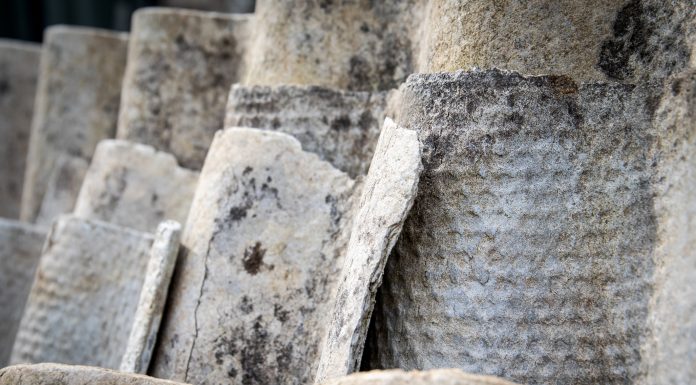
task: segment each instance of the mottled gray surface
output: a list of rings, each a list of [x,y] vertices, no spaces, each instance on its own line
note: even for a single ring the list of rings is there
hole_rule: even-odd
[[[366,174],[379,136],[381,122],[384,121],[387,92],[353,92],[321,87],[305,86],[280,86],[274,87],[233,85],[228,100],[224,127],[250,127],[277,131],[290,134],[300,141],[304,150],[317,154],[320,158],[329,162],[352,177]]]
[[[249,36],[250,16],[160,8],[150,8],[134,13],[126,74],[124,80],[118,127],[118,138],[146,144],[174,155],[182,166],[193,169],[200,169],[215,132],[223,127],[225,104],[230,85],[238,80],[244,67],[243,56]]]
[[[121,140],[106,140],[99,143],[79,193],[73,214],[82,218],[99,220],[152,233],[161,221],[169,219],[185,223],[198,179],[198,172],[179,167],[174,157],[170,154],[158,151],[149,146]]]
[[[24,363],[54,362],[72,364],[92,365],[115,369],[119,367],[127,346],[146,273],[153,239],[151,235],[97,221],[91,221],[69,216],[62,216],[55,222],[47,239],[13,349],[11,363]]]
[[[649,324],[652,332],[642,352],[644,359],[644,370],[648,373],[645,384],[685,384],[693,382],[696,377],[696,204],[696,105],[696,72],[692,71],[681,75],[668,84],[654,118],[655,134],[658,138],[653,156],[659,163],[655,178],[658,182],[655,186],[656,199],[654,205],[658,224],[655,253],[656,264],[654,293],[651,299]]]
[[[167,308],[150,371],[154,376],[201,384],[231,383],[236,384],[304,384],[312,382],[319,358],[319,346],[327,325],[326,318],[332,308],[333,287],[339,275],[349,237],[355,184],[350,178],[313,154],[302,151],[298,141],[286,134],[251,129],[231,128],[217,133],[204,167],[183,235],[179,264],[172,282]]]
[[[399,369],[395,370],[374,371],[359,373],[326,381],[321,385],[516,385],[512,383],[495,377],[470,374],[457,369],[438,369],[426,371],[413,371],[407,372]]]
[[[254,12],[255,0],[163,0],[158,3],[170,7],[196,9],[200,10],[221,12],[242,13]]]
[[[58,156],[64,154],[89,160],[98,142],[115,135],[120,93],[125,66],[128,34],[81,27],[54,26],[46,29],[42,51],[40,76],[33,118],[22,200],[21,218],[26,221],[35,221],[47,187],[48,177]]]
[[[362,195],[355,210],[350,239],[347,247],[345,260],[338,282],[333,309],[325,318],[330,321],[321,348],[321,354],[315,384],[329,378],[343,376],[359,369],[365,340],[377,290],[381,284],[383,271],[389,254],[397,240],[406,217],[415,199],[419,175],[422,168],[420,145],[415,131],[399,128],[392,120],[386,118],[369,172],[362,188]]]
[[[339,1],[289,0],[283,1],[259,0],[256,5],[257,20],[249,55],[250,62],[242,83],[252,85],[317,85],[352,90],[387,90],[398,86],[413,70],[413,27],[419,24],[410,22],[410,15],[422,12],[426,2],[420,0],[376,1],[365,0]]]
[[[76,202],[84,178],[89,168],[89,162],[81,157],[77,157],[65,154],[61,154],[56,157],[54,161],[46,183],[46,189],[42,199],[40,209],[34,222],[38,225],[45,227],[49,227],[56,218],[63,214],[72,212]]]
[[[33,365],[18,365],[0,369],[0,385],[115,385],[182,385],[178,383],[135,374],[123,373],[101,368],[84,366],[76,366],[44,363]]]
[[[417,130],[423,145],[423,168],[416,201],[387,265],[379,306],[375,307],[376,344],[367,360],[374,367],[426,368],[457,367],[469,372],[496,375],[523,383],[632,383],[643,377],[640,349],[647,332],[647,319],[655,265],[653,259],[657,227],[651,186],[654,166],[650,120],[655,103],[645,97],[651,90],[616,84],[590,84],[578,86],[566,77],[523,77],[514,73],[488,71],[412,76],[403,88],[399,124]]]
[[[39,70],[40,45],[11,40],[0,39],[0,217],[9,218],[18,218],[19,216],[27,152],[31,127],[31,120],[34,103]]]
[[[34,226],[12,220],[0,218],[0,310],[0,362],[0,368],[8,364],[13,344],[24,308],[26,300],[29,295],[36,267],[38,263],[46,234]]]

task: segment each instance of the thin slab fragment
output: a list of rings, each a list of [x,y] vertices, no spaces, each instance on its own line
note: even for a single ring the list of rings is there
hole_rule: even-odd
[[[58,364],[43,363],[34,365],[17,365],[0,369],[0,385],[125,385],[184,385],[175,382],[134,374],[117,372],[112,370],[97,367],[64,365]]]
[[[31,128],[31,120],[34,103],[39,71],[40,45],[11,40],[0,39],[0,217],[9,218],[19,218],[24,175]]]
[[[651,113],[654,109],[650,88],[616,84],[590,84],[579,86],[567,77],[527,77],[499,71],[476,71],[411,76],[402,89],[399,124],[417,131],[423,146],[423,169],[414,206],[388,262],[378,304],[373,313],[375,342],[367,359],[372,367],[428,368],[453,366],[469,372],[495,375],[526,384],[571,383],[621,384],[636,381],[642,377],[642,344],[649,331],[648,318],[655,263],[653,259],[658,222],[655,215],[652,183],[654,174],[652,150],[657,137],[652,132]]]
[[[150,259],[162,260],[152,262],[153,266],[173,264],[176,254],[163,254],[162,250],[176,251],[175,247],[162,246],[161,242],[176,242],[173,232],[159,233],[172,238],[154,241],[157,249],[152,253],[153,235],[101,222],[85,220],[71,216],[62,216],[55,222],[47,239],[13,349],[11,363],[55,362],[59,363],[93,365],[109,368],[118,368],[127,350],[127,345],[134,326],[147,327],[147,322],[135,323],[140,299]]]
[[[160,337],[150,370],[153,376],[197,383],[304,384],[313,382],[319,357],[319,344],[328,325],[326,318],[333,308],[332,300],[350,235],[353,201],[356,185],[349,177],[315,155],[301,150],[300,142],[286,134],[252,129],[230,128],[217,133],[206,160],[183,236],[180,263],[173,279]]]
[[[0,218],[0,289],[0,328],[0,367],[7,365],[9,361],[12,347],[20,322],[26,301],[29,295],[36,268],[38,264],[46,233],[40,229],[34,226],[17,221]]]
[[[57,217],[63,214],[73,211],[84,178],[87,172],[89,166],[89,162],[82,158],[65,154],[61,154],[56,158],[52,169],[48,177],[45,193],[42,200],[41,207],[35,221],[35,224],[48,228]]]
[[[410,73],[414,72],[413,63],[415,35],[419,23],[410,22],[410,15],[422,13],[426,2],[418,0],[380,1],[361,0],[353,1],[332,1],[290,0],[282,1],[258,0],[256,6],[256,24],[252,45],[248,54],[250,62],[242,83],[248,85],[316,85],[341,89],[365,91],[388,90],[397,87]]]
[[[515,384],[496,377],[472,374],[467,373],[457,369],[437,369],[425,371],[406,371],[396,369],[390,370],[363,372],[330,380],[323,383],[323,385],[515,385]]]
[[[337,291],[333,310],[330,314],[330,323],[323,341],[318,371],[315,384],[330,378],[344,376],[359,369],[365,340],[377,290],[381,284],[387,258],[397,240],[404,222],[415,198],[419,175],[422,168],[420,144],[415,131],[399,128],[391,119],[386,118],[369,172],[362,189],[362,196],[358,205]]]
[[[41,70],[33,118],[22,200],[21,219],[30,222],[36,219],[46,191],[48,178],[56,160],[62,154],[89,160],[99,140],[115,136],[122,80],[126,62],[128,35],[104,30],[79,27],[55,26],[46,29],[41,60]]]
[[[380,124],[384,119],[388,92],[353,92],[321,87],[307,86],[279,86],[275,87],[234,85],[231,89],[227,104],[225,127],[250,127],[278,131],[292,135],[299,140],[304,150],[314,153],[354,178],[367,173],[380,132]]]
[[[225,104],[230,85],[237,82],[244,67],[243,61],[246,44],[249,38],[250,15],[238,15],[163,8],[148,8],[134,13],[127,69],[124,80],[118,127],[118,138],[150,145],[160,150],[173,154],[182,166],[192,169],[200,169],[215,132],[223,127]]]
[[[174,157],[170,154],[158,151],[149,146],[121,140],[104,140],[98,145],[79,193],[73,214],[82,218],[99,220],[151,233],[162,220],[170,219],[181,223],[185,223],[198,179],[198,172],[179,167]]]

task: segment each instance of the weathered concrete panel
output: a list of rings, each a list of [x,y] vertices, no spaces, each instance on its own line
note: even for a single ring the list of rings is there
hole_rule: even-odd
[[[118,372],[102,368],[83,366],[75,366],[43,363],[34,365],[18,365],[0,369],[0,385],[53,385],[57,384],[66,385],[183,385],[178,383],[140,375]]]
[[[78,195],[84,178],[89,166],[89,162],[81,157],[77,157],[65,154],[60,154],[55,159],[46,183],[46,189],[41,204],[39,212],[35,220],[35,224],[48,228],[56,218],[63,214],[72,212],[75,206]]]

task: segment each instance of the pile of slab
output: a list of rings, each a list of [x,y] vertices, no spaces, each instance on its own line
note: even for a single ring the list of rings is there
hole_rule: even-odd
[[[696,112],[696,4],[693,0],[655,1],[482,1],[418,0],[360,1],[258,0],[254,14],[231,14],[169,8],[148,8],[135,12],[130,34],[68,26],[48,27],[42,47],[0,40],[0,294],[0,368],[0,384],[290,384],[307,385],[568,383],[639,384],[689,384],[696,379]]]

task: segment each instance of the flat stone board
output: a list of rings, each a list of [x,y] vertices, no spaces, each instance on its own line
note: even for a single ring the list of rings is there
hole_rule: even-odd
[[[0,309],[3,309],[0,313],[0,367],[7,365],[9,361],[12,348],[26,302],[29,294],[41,253],[46,233],[36,227],[18,221],[0,218],[0,288]]]
[[[0,39],[0,194],[0,217],[17,219],[19,216],[27,153],[31,128],[31,120],[34,103],[39,71],[40,45],[36,44],[4,39]]]
[[[61,155],[80,157],[89,161],[98,141],[115,136],[123,74],[125,69],[128,38],[128,34],[90,28],[62,26],[54,26],[46,29],[42,51],[40,75],[33,118],[22,200],[21,219],[27,221],[34,221],[38,215],[47,186],[48,178],[56,160]]]
[[[47,239],[13,349],[11,363],[27,363],[50,362],[99,366],[107,368],[118,368],[127,348],[147,271],[153,239],[152,235],[101,222],[85,220],[70,216],[63,216],[55,222]],[[155,254],[156,257],[171,258],[175,257]]]
[[[332,310],[334,286],[339,276],[349,238],[356,185],[349,177],[315,155],[302,150],[299,141],[283,133],[241,128],[229,128],[217,133],[206,160],[184,232],[180,260],[173,281],[156,351],[150,369],[153,376],[195,383],[292,384],[311,383],[316,372],[321,340],[328,325],[326,317]]]
[[[125,385],[181,385],[180,383],[134,374],[117,372],[112,370],[97,367],[62,365],[58,364],[42,363],[34,365],[17,365],[0,369],[0,385]]]
[[[182,166],[192,169],[200,169],[215,132],[223,127],[225,105],[230,85],[237,82],[244,65],[243,61],[246,44],[249,37],[249,25],[252,16],[162,8],[148,8],[134,13],[128,64],[123,85],[123,94],[119,116],[118,138],[146,144],[174,155]]]
[[[384,119],[388,92],[354,92],[315,86],[251,86],[233,85],[229,95],[225,120],[225,127],[250,127],[271,130],[290,134],[301,142],[303,150],[314,153],[354,178],[367,173],[380,132],[380,124]]]
[[[150,146],[119,140],[104,140],[98,145],[82,185],[73,214],[82,218],[99,220],[147,232],[153,232],[159,223],[167,219],[185,223],[198,179],[198,172],[179,167],[174,157],[170,154],[158,151]]]

